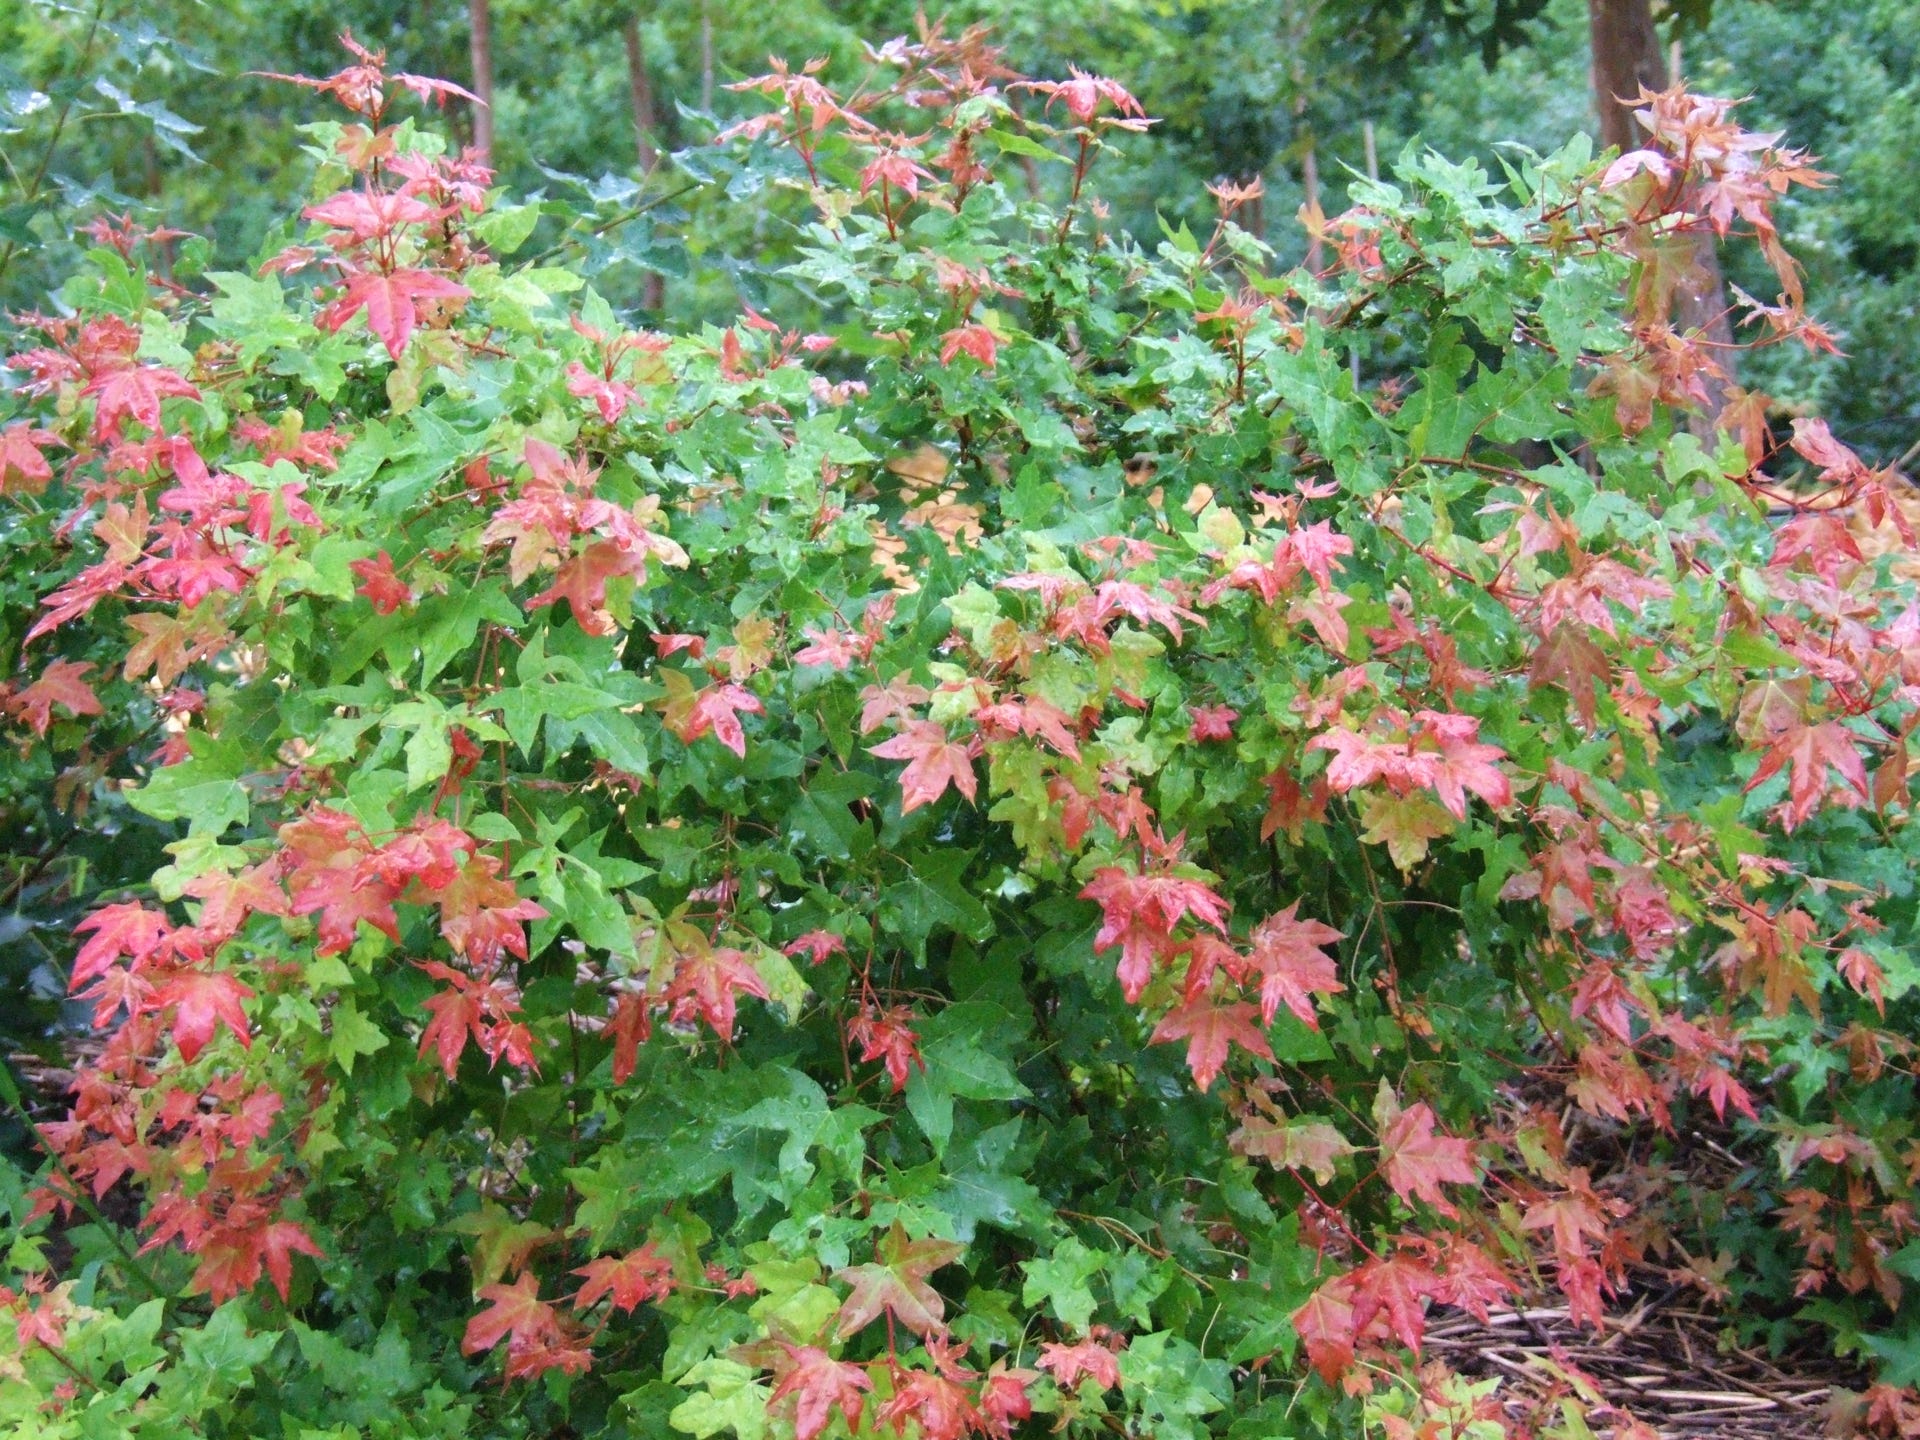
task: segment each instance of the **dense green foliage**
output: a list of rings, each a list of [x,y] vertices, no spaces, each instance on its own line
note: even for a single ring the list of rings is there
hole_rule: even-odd
[[[1126,77],[1159,126],[1127,140],[1102,189],[1120,227],[1151,246],[1160,216],[1200,228],[1212,214],[1207,182],[1262,176],[1268,196],[1245,220],[1289,264],[1302,258],[1303,153],[1316,149],[1324,212],[1339,213],[1366,164],[1365,124],[1389,158],[1414,141],[1491,165],[1503,141],[1551,151],[1591,127],[1584,0],[1429,6],[1415,0],[1191,0],[1170,7],[1112,0],[972,0],[945,8],[955,24],[991,21],[1014,69],[1059,74],[1071,63]],[[273,243],[267,232],[306,182],[296,125],[306,116],[287,89],[244,72],[323,73],[342,27],[385,47],[401,69],[464,78],[469,63],[462,7],[305,0],[264,7],[244,0],[102,0],[98,6],[27,0],[0,16],[0,241],[32,244],[0,267],[0,303],[31,306],[74,261],[72,225],[105,209],[191,232],[158,263],[235,268]],[[1873,462],[1897,458],[1920,434],[1914,313],[1920,263],[1911,232],[1920,202],[1907,152],[1915,118],[1915,0],[1729,0],[1677,6],[1685,52],[1684,68],[1707,92],[1750,96],[1746,124],[1785,131],[1841,178],[1835,186],[1785,197],[1780,223],[1807,268],[1812,301],[1846,355],[1756,357],[1746,383],[1772,393],[1787,413],[1821,413]],[[598,0],[493,0],[497,170],[518,193],[542,192],[604,225],[644,195],[648,213],[577,246],[568,259],[620,307],[639,301],[646,271],[665,271],[672,312],[720,321],[738,304],[810,299],[767,289],[761,255],[785,241],[759,221],[750,190],[667,165],[640,191],[622,28],[633,8]],[[863,38],[910,29],[914,6],[887,0],[798,0],[775,8],[691,3],[640,8],[660,140],[669,152],[697,146],[744,111],[725,83],[762,69],[770,52],[857,63]],[[49,158],[47,206],[24,204],[21,189]],[[1060,176],[1041,167],[1029,180],[1057,203]],[[46,145],[71,96],[74,109],[51,149]],[[557,217],[534,243],[556,239]],[[804,305],[785,318],[809,325]]]
[[[1651,103],[1652,149],[1611,164],[1580,140],[1490,169],[1413,148],[1324,227],[1325,273],[1280,269],[1224,183],[1217,218],[1136,240],[1100,193],[1145,121],[1113,80],[1020,81],[972,34],[897,42],[852,70],[783,68],[743,86],[731,135],[684,157],[688,320],[622,313],[607,238],[641,195],[516,202],[407,106],[448,92],[364,53],[315,87],[351,113],[300,127],[311,190],[244,269],[112,226],[12,341],[0,435],[15,907],[89,1025],[70,1099],[1,1170],[0,1421],[18,1435],[965,1435],[1341,1436],[1472,1418],[1480,1434],[1580,1435],[1559,1393],[1407,1371],[1433,1306],[1481,1312],[1543,1286],[1593,1320],[1649,1266],[1735,1304],[1735,1336],[1762,1345],[1811,1326],[1884,1369],[1876,1417],[1901,1425],[1920,1369],[1912,1305],[1914,906],[1910,757],[1920,653],[1894,484],[1808,419],[1777,447],[1748,393],[1689,434],[1714,357],[1667,321],[1696,230],[1717,228],[1749,278],[1753,367],[1823,348],[1774,218],[1808,164],[1680,90]],[[700,320],[752,225],[755,307]],[[1734,1168],[1691,1171],[1682,1141],[1705,1133]],[[1787,465],[1819,477],[1816,501],[1778,489]]]

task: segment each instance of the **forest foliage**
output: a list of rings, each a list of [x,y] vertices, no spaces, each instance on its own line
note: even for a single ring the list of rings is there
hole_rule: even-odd
[[[1828,179],[1804,152],[1685,87],[1643,96],[1645,149],[1506,150],[1496,168],[1410,146],[1317,228],[1322,268],[1285,267],[1250,228],[1251,182],[1215,184],[1213,218],[1136,240],[1101,193],[1150,114],[1121,82],[1082,69],[1026,79],[979,32],[927,30],[878,46],[853,67],[793,62],[737,84],[741,118],[674,164],[773,233],[765,302],[710,320],[616,309],[592,248],[648,212],[641,193],[518,200],[442,131],[461,90],[360,47],[328,78],[263,77],[299,96],[310,189],[244,268],[125,220],[92,224],[83,263],[14,325],[0,438],[11,823],[37,844],[10,896],[87,1015],[58,1115],[4,1086],[44,1156],[1,1169],[0,1421],[20,1435],[1004,1435],[1583,1434],[1568,1388],[1516,1393],[1414,1364],[1436,1307],[1479,1314],[1545,1290],[1592,1323],[1652,1273],[1727,1306],[1731,1335],[1761,1345],[1813,1328],[1879,1372],[1862,1419],[1889,1435],[1916,1425],[1914,947],[1911,740],[1920,663],[1901,484],[1805,416],[1777,435],[1748,366],[1833,350],[1779,226],[1785,196]],[[1742,269],[1737,358],[1670,323],[1702,230]]]

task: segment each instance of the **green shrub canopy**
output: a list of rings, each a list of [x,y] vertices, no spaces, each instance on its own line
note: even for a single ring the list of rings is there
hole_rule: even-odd
[[[1920,616],[1896,576],[1903,497],[1810,419],[1780,448],[1726,356],[1668,323],[1701,231],[1761,247],[1780,293],[1738,303],[1750,343],[1822,345],[1770,216],[1807,161],[1684,90],[1643,97],[1650,148],[1616,159],[1515,153],[1502,177],[1415,152],[1323,230],[1329,270],[1272,274],[1227,185],[1211,235],[1172,229],[1151,255],[1107,230],[1090,171],[1141,109],[1114,80],[1007,75],[979,34],[890,43],[848,88],[811,66],[766,75],[733,185],[799,245],[782,278],[795,314],[676,334],[633,330],[552,253],[515,265],[557,203],[514,204],[394,104],[456,88],[387,71],[372,52],[314,87],[350,113],[309,127],[317,197],[256,272],[161,278],[120,232],[24,331],[0,430],[14,795],[80,817],[106,865],[120,826],[167,825],[166,854],[85,915],[69,975],[97,1027],[36,1186],[0,1190],[17,1223],[0,1335],[0,1421],[25,1435],[918,1434],[1349,1435],[1364,1425],[1501,1424],[1493,1382],[1410,1375],[1434,1306],[1486,1315],[1545,1284],[1592,1323],[1653,1263],[1779,1327],[1794,1309],[1916,1379],[1900,1298],[1914,1223],[1909,739],[1920,681]],[[1700,1179],[1681,1146],[1703,1134],[1739,1168]],[[1067,176],[1053,209],[1026,171]]]

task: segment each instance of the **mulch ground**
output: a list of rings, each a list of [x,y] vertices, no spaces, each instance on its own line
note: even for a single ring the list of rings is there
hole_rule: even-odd
[[[1426,1334],[1429,1353],[1463,1375],[1503,1379],[1512,1419],[1521,1420],[1570,1399],[1597,1436],[1627,1432],[1630,1418],[1665,1440],[1839,1440],[1856,1434],[1867,1378],[1815,1350],[1773,1357],[1735,1346],[1727,1336],[1725,1318],[1698,1308],[1698,1297],[1684,1291],[1645,1298],[1608,1320],[1600,1332],[1571,1323],[1566,1309],[1547,1306],[1493,1313],[1488,1324],[1458,1313],[1434,1321]]]

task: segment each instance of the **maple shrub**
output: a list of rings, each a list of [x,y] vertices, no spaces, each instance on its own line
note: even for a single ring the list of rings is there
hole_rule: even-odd
[[[92,1018],[63,1118],[41,1111],[39,1172],[5,1169],[0,1424],[30,1436],[901,1435],[1586,1435],[1571,1380],[1516,1389],[1412,1366],[1433,1312],[1556,1302],[1589,1324],[1644,1285],[1697,1287],[1742,1343],[1783,1343],[1811,1323],[1880,1371],[1868,1421],[1891,1434],[1917,1422],[1920,1332],[1901,1296],[1916,1267],[1911,737],[1920,682],[1920,612],[1897,582],[1898,490],[1807,418],[1779,445],[1724,355],[1670,321],[1700,230],[1764,252],[1780,294],[1737,302],[1745,343],[1823,345],[1771,216],[1808,161],[1684,90],[1642,97],[1648,148],[1620,158],[1514,153],[1503,178],[1415,151],[1321,232],[1333,265],[1284,274],[1231,215],[1146,250],[1108,228],[1090,174],[1148,118],[1115,81],[1011,76],[976,33],[888,44],[846,89],[812,66],[748,82],[766,108],[719,141],[783,255],[768,303],[727,325],[637,331],[552,254],[514,264],[559,202],[513,203],[403,106],[449,93],[366,52],[315,88],[348,113],[308,128],[316,194],[252,271],[155,279],[133,230],[111,227],[47,316],[17,317],[0,433],[10,805],[87,846],[16,857],[19,889],[85,910],[65,978]]]

